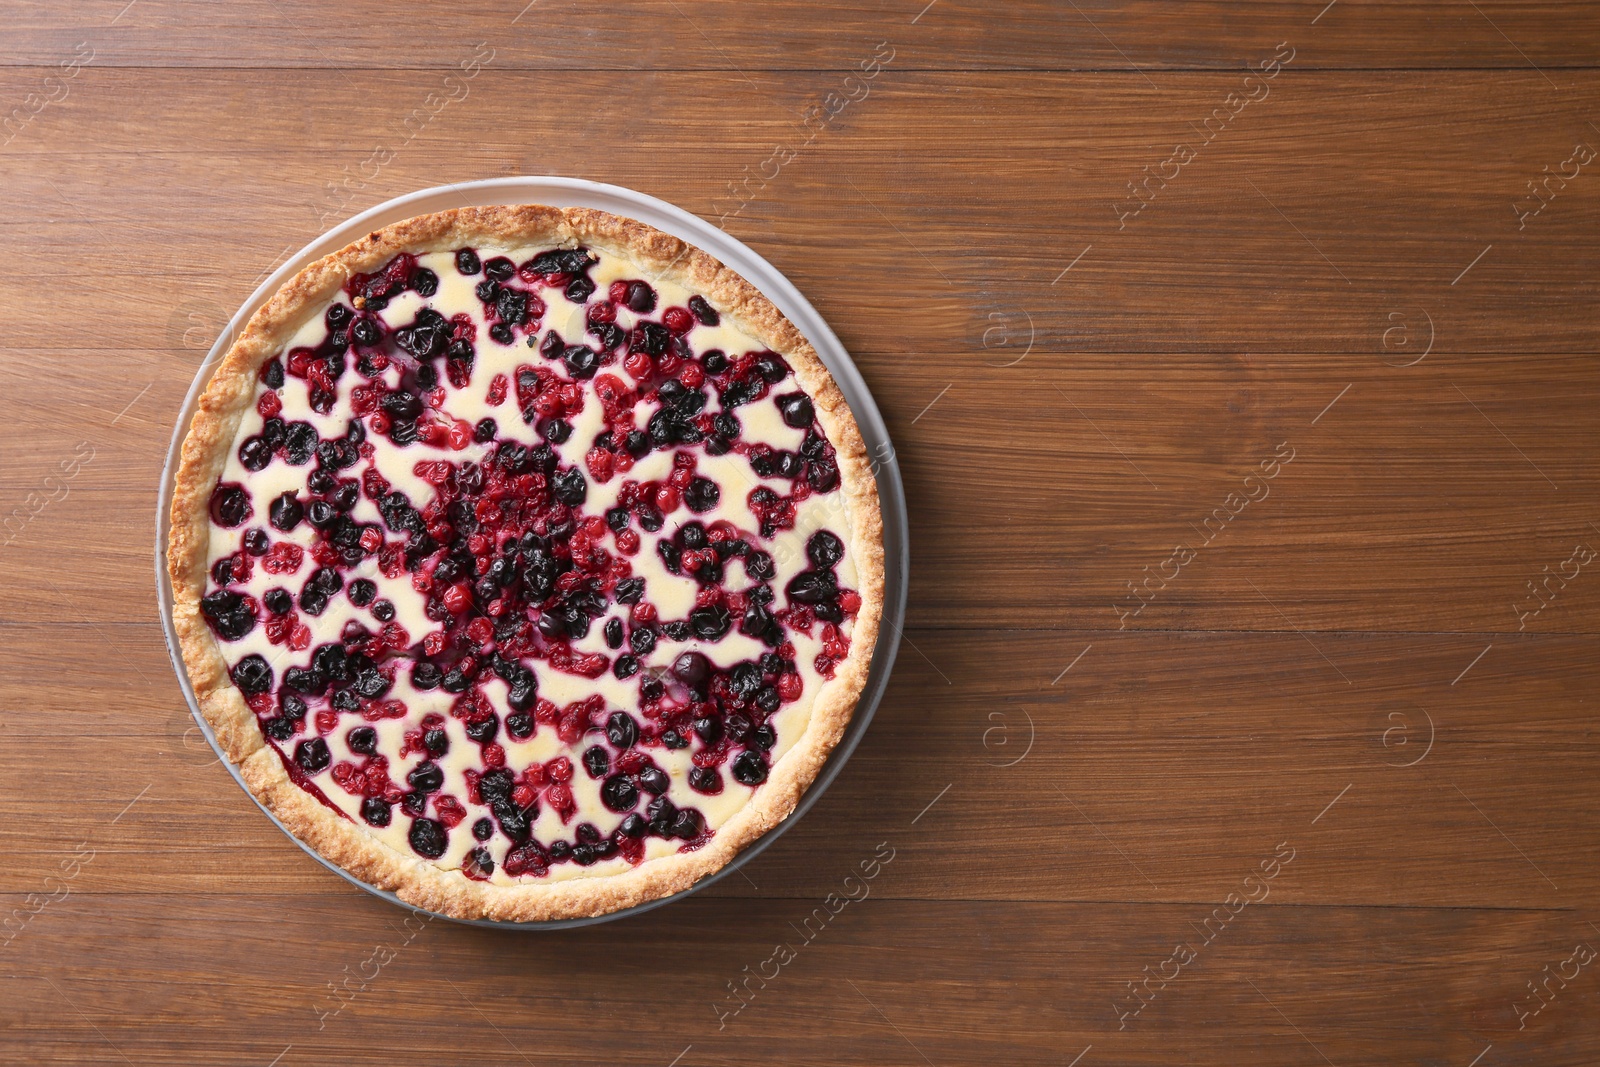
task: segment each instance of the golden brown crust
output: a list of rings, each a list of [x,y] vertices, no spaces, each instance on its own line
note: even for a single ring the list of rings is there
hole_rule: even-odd
[[[202,712],[251,791],[298,838],[357,877],[393,892],[410,904],[456,917],[530,921],[600,915],[677,893],[722,867],[791,813],[845,731],[867,679],[883,607],[884,569],[881,514],[875,478],[863,439],[841,392],[809,342],[754,286],[701,250],[638,221],[590,209],[529,206],[467,208],[413,218],[380,230],[304,268],[259,309],[218,365],[198,404],[175,481],[167,561],[174,594],[173,617],[182,655]],[[276,750],[265,744],[254,715],[228,677],[225,661],[199,611],[209,546],[209,498],[230,451],[240,419],[253,401],[259,369],[308,318],[334,297],[351,274],[372,271],[400,252],[440,251],[485,244],[589,245],[631,259],[652,273],[699,292],[747,333],[787,359],[836,449],[862,605],[857,614],[849,654],[818,694],[805,732],[772,768],[768,779],[702,849],[653,859],[618,875],[504,886],[476,881],[389,848],[291,782]]]

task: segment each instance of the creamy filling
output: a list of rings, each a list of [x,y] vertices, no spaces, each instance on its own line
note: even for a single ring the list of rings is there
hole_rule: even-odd
[[[401,852],[494,883],[601,876],[705,843],[745,804],[807,727],[816,695],[847,653],[859,596],[834,452],[789,367],[694,293],[642,273],[628,259],[584,250],[482,248],[399,257],[372,275],[357,276],[268,363],[211,502],[210,583],[201,607],[265,735],[299,786]]]

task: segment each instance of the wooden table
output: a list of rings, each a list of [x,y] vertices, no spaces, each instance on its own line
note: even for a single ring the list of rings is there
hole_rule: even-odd
[[[3,687],[0,1062],[22,1064],[617,1063],[1016,1064],[1591,1064],[1600,1058],[1600,750],[1594,725],[1600,680],[1600,374],[1594,363],[1600,259],[1600,5],[1502,0],[978,3],[511,3],[431,12],[419,4],[10,2],[0,54],[0,280]],[[635,187],[718,221],[785,271],[839,331],[884,408],[909,497],[914,547],[909,620],[892,686],[862,747],[815,811],[739,876],[663,911],[592,929],[527,936],[417,921],[325,873],[268,823],[198,741],[162,644],[152,586],[153,510],[163,455],[180,401],[219,326],[268,271],[328,225],[394,195],[442,182],[525,173],[571,174]],[[893,855],[869,884],[845,879],[873,856]]]

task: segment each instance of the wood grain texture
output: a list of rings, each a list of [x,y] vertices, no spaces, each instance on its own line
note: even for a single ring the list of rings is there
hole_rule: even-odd
[[[1577,1064],[1600,1060],[1600,966],[1574,951],[1599,944],[1600,576],[1566,561],[1599,545],[1599,178],[1590,169],[1529,191],[1600,135],[1600,8],[1533,2],[1036,3],[468,5],[401,27],[392,5],[95,3],[10,5],[0,55],[0,482],[0,744],[1,1063],[34,1064],[505,1062],[923,1064]],[[198,739],[163,646],[152,590],[155,491],[174,415],[216,331],[264,275],[327,226],[389,197],[435,183],[518,173],[563,173],[634,186],[713,219],[775,262],[829,318],[871,384],[894,439],[913,524],[910,614],[891,689],[861,747],[816,809],[753,863],[696,898],[619,924],[533,937],[416,921],[323,872],[265,820]],[[882,41],[894,55],[867,83],[850,81]],[[859,865],[882,849],[894,857],[867,883]],[[1294,58],[1260,78],[1282,41]]]

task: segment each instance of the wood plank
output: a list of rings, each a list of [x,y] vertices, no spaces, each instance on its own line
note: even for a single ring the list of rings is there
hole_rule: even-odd
[[[751,100],[738,75],[663,74],[648,81],[622,73],[578,73],[555,87],[537,74],[484,71],[468,95],[413,134],[396,119],[392,101],[426,97],[408,74],[353,72],[360,94],[335,96],[294,72],[241,71],[219,95],[213,74],[89,69],[65,102],[40,114],[0,156],[0,233],[22,252],[0,264],[10,299],[0,319],[0,348],[103,346],[107,322],[117,323],[120,345],[156,346],[188,328],[183,313],[227,314],[271,267],[334,222],[393,195],[468,175],[570,172],[644,189],[715,220],[765,253],[809,295],[855,351],[907,358],[919,351],[965,347],[993,364],[1013,359],[1024,334],[1060,352],[1330,352],[1384,355],[1398,314],[1431,319],[1439,352],[1588,352],[1600,317],[1594,295],[1600,264],[1588,235],[1600,221],[1600,185],[1579,177],[1519,232],[1514,203],[1532,203],[1526,183],[1566,161],[1600,107],[1600,73],[1574,72],[1566,92],[1552,93],[1537,73],[1356,74],[1288,70],[1165,187],[1141,185],[1143,212],[1129,185],[1163,163],[1240,84],[1239,73],[1165,74],[1161,90],[1109,75],[884,73],[872,92],[811,141],[785,105],[804,101],[812,83],[796,74],[761,75],[775,101]],[[47,250],[67,244],[115,261],[147,256],[137,282],[106,278],[103,316],[62,316],[51,309],[78,274]],[[622,136],[638,153],[595,158],[591,133],[564,123],[596,96],[615,101]],[[758,172],[779,144],[798,154],[771,182],[733,187]],[[659,100],[695,96],[695,123],[664,122]],[[115,103],[130,96],[162,98],[162,110],[125,117]],[[0,71],[0,98],[28,91],[27,72]],[[383,147],[397,157],[368,179],[361,165]],[[90,145],[97,164],[62,171]],[[258,116],[260,98],[281,100],[281,109]],[[861,276],[895,278],[895,285],[861,286]],[[694,157],[693,169],[656,162]],[[536,97],[548,108],[513,106]]]
[[[1189,1062],[1314,1063],[1324,1049],[1343,1067],[1411,1062],[1466,1064],[1492,1042],[1501,1056],[1535,1055],[1539,1064],[1585,1064],[1592,1048],[1593,975],[1586,969],[1519,1033],[1515,1007],[1532,996],[1524,984],[1595,936],[1574,913],[1493,909],[1386,910],[1278,906],[1274,894],[1203,936],[1210,907],[893,901],[873,895],[801,927],[823,902],[702,900],[606,927],[522,937],[437,922],[408,932],[403,913],[375,901],[351,909],[315,899],[284,905],[249,897],[119,899],[115,920],[91,926],[45,911],[15,942],[10,1007],[0,1027],[19,1062],[89,1064],[172,1058],[218,1064],[391,1063],[428,1048],[464,1048],[502,1062],[585,1062],[601,1048],[618,1062],[888,1064],[1008,1062],[1061,1065],[1094,1046],[1081,1063],[1168,1064],[1176,1050]],[[1196,959],[1119,1030],[1131,982],[1162,969],[1178,942],[1191,946]],[[901,851],[861,893],[890,885],[931,859]],[[47,961],[93,955],[98,969],[58,975]],[[794,957],[765,985],[757,974],[784,944]],[[1299,855],[1277,878],[1287,882],[1315,859]],[[327,984],[347,981],[350,992],[341,1012]],[[748,977],[744,1009],[728,987]]]
[[[1008,5],[1001,9],[968,0],[917,0],[870,6],[830,2],[785,8],[723,0],[679,6],[648,0],[607,4],[604,9],[518,0],[454,9],[448,19],[428,20],[426,48],[400,30],[393,7],[366,0],[331,8],[304,0],[234,4],[199,19],[176,0],[100,0],[65,8],[34,0],[10,5],[5,64],[49,65],[90,41],[96,65],[131,66],[438,69],[451,66],[486,44],[496,67],[511,69],[705,70],[850,69],[880,41],[890,42],[907,68],[1161,71],[1174,68],[1237,68],[1282,39],[1317,52],[1307,63],[1339,68],[1546,68],[1596,65],[1600,17],[1584,3],[1438,0],[1343,0],[1337,4],[1265,0],[1240,3],[1085,0],[1074,5]]]
[[[1500,635],[1600,632],[1600,583],[1572,558],[1578,546],[1600,550],[1595,454],[1600,428],[1591,357],[1433,354],[1413,367],[1392,367],[1377,356],[1096,354],[1036,351],[1015,367],[993,366],[957,349],[925,352],[916,360],[858,348],[857,356],[888,419],[910,504],[912,539],[911,619],[916,626],[1061,626],[1087,630],[1445,631]],[[0,552],[0,573],[23,575],[33,552],[73,535],[94,555],[41,581],[21,580],[0,606],[0,621],[30,622],[61,602],[105,622],[149,619],[154,492],[175,411],[199,359],[192,350],[118,352],[116,376],[106,380],[101,352],[36,350],[19,357],[51,373],[19,379],[0,399],[0,418],[21,430],[0,476],[0,515],[17,533],[16,551]],[[45,481],[86,441],[94,456],[54,501]]]
[[[817,807],[749,868],[750,880],[727,878],[713,894],[805,897],[826,893],[830,872],[816,857],[849,853],[884,836],[932,858],[886,892],[920,898],[1173,902],[1221,899],[1265,851],[1285,839],[1319,857],[1279,889],[1293,903],[1555,908],[1600,901],[1600,874],[1572,841],[1583,836],[1600,794],[1600,742],[1593,721],[1600,671],[1595,637],[1532,637],[1500,645],[1476,662],[1482,641],[1458,635],[1353,636],[1277,634],[1139,634],[911,629],[888,696],[859,750]],[[86,893],[180,892],[198,885],[220,893],[327,895],[339,885],[280,836],[203,748],[170,677],[164,649],[147,626],[6,627],[18,678],[47,677],[62,648],[79,666],[36,697],[26,681],[0,687],[0,724],[12,760],[0,764],[0,822],[13,827],[0,891],[33,891],[82,840],[102,854]],[[149,790],[112,831],[107,822],[147,786]],[[154,853],[184,860],[150,869],[140,858]],[[88,767],[96,768],[92,803],[80,798]],[[1471,878],[1439,879],[1452,866],[1471,870]],[[70,817],[40,820],[40,810],[69,810]]]

